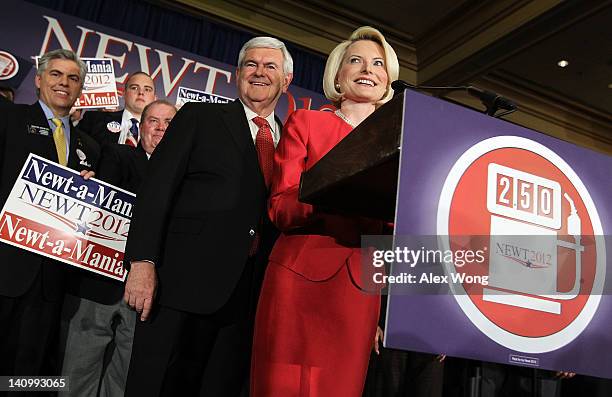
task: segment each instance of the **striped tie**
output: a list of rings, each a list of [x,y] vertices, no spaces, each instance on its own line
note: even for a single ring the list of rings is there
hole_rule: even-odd
[[[53,137],[58,157],[58,160],[61,165],[65,166],[67,165],[66,146],[64,130],[63,125],[61,120],[57,118],[52,118],[51,120],[56,127],[53,133]]]
[[[129,127],[129,132],[125,143],[133,147],[137,147],[139,138],[138,124],[138,120],[135,118],[131,118],[130,120],[132,124],[130,128]]]

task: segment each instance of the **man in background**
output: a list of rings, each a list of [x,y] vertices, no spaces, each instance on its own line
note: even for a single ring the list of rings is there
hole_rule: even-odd
[[[123,300],[124,283],[93,273],[76,269],[70,274],[62,315],[62,340],[66,341],[62,371],[62,375],[70,377],[70,391],[59,395],[72,396],[95,396],[99,389],[101,396],[120,396],[124,394],[125,385],[132,347],[136,314]],[[164,100],[156,100],[145,107],[142,113],[141,136],[138,146],[134,149],[128,146],[115,143],[104,145],[97,178],[132,192],[137,192],[142,180],[145,176],[149,158],[164,135],[165,131],[176,112],[175,106]],[[110,357],[107,363],[104,357]]]
[[[79,123],[79,128],[88,133],[101,145],[108,143],[113,143],[126,144],[136,148],[139,140],[139,125],[143,109],[150,103],[156,99],[154,83],[152,79],[147,73],[139,71],[134,73],[129,76],[125,83],[124,96],[125,108],[121,110],[113,112],[95,111],[86,111]]]

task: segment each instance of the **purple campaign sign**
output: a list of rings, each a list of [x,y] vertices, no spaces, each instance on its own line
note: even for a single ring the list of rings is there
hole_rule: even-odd
[[[237,98],[235,83],[235,66],[222,63],[126,33],[83,20],[45,9],[25,2],[14,0],[8,0],[3,3],[3,11],[0,15],[0,24],[2,32],[0,36],[0,84],[16,85],[11,79],[19,77],[18,73],[3,73],[7,71],[13,71],[16,63],[20,69],[29,69],[28,75],[18,84],[16,98],[17,103],[33,103],[36,97],[34,83],[35,70],[32,66],[34,62],[34,57],[54,49],[62,48],[74,50],[81,57],[113,59],[118,90],[121,94],[128,74],[138,71],[148,72],[154,79],[158,97],[168,99],[175,104],[180,86],[187,89],[203,91],[207,94],[229,98]],[[283,122],[296,109],[319,109],[328,105],[328,101],[320,94],[291,85],[288,93],[283,95],[279,101],[276,111]],[[296,70],[301,65],[295,65]]]
[[[605,238],[610,232],[612,217],[610,205],[612,158],[607,156],[462,107],[406,90],[396,222],[396,236],[439,236],[439,250],[456,250],[460,239],[462,248],[484,249],[486,259],[481,266],[463,268],[448,262],[442,264],[447,275],[462,273],[484,276],[488,281],[478,286],[450,285],[455,294],[432,294],[428,285],[390,286],[385,345],[389,347],[554,370],[561,370],[612,378],[612,299],[604,285],[608,265]],[[551,294],[527,290],[525,284],[549,283],[555,292]],[[412,291],[408,294],[399,292],[407,287]],[[520,234],[534,237],[520,240]],[[420,273],[417,265],[412,271]]]

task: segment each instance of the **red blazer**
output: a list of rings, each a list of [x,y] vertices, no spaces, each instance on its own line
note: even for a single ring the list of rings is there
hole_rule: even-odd
[[[331,278],[344,264],[348,264],[354,281],[361,285],[360,248],[362,234],[382,234],[382,222],[363,217],[332,214],[323,212],[312,206],[298,201],[299,182],[302,172],[310,168],[333,147],[352,131],[352,127],[331,112],[324,111],[296,110],[288,120],[275,153],[274,164],[274,174],[269,205],[269,217],[282,233],[275,245],[270,256],[270,261],[282,265],[312,281],[321,281]]]

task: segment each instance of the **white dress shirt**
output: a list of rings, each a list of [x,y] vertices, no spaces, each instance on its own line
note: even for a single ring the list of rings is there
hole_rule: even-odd
[[[139,138],[140,140],[140,116],[135,116],[127,108],[123,110],[121,125],[121,129],[118,141],[119,144],[125,144],[128,136],[130,133],[129,131],[132,125],[131,119],[134,118],[138,120]]]

